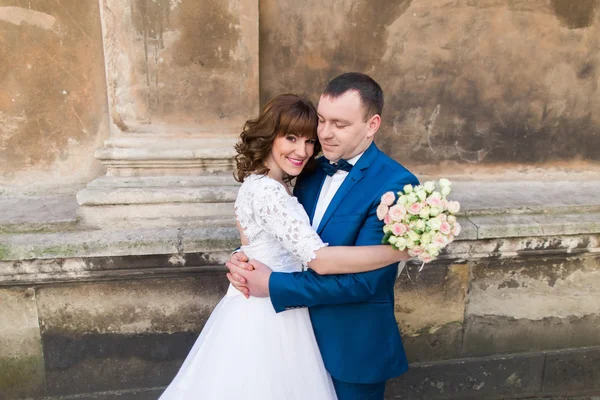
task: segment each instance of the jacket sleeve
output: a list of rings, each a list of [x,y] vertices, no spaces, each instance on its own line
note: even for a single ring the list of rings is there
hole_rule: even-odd
[[[299,273],[272,273],[269,282],[270,297],[275,311],[280,312],[290,308],[337,304],[366,302],[377,292],[379,285],[388,281],[390,276],[396,277],[397,264],[392,264],[384,268],[363,273],[332,275],[319,275],[311,270]],[[375,245],[380,244],[383,236],[383,222],[377,219],[376,212],[379,200],[372,205],[355,242],[365,245]],[[398,192],[407,184],[419,184],[413,175],[408,173],[396,179],[385,187],[377,197],[388,191]]]

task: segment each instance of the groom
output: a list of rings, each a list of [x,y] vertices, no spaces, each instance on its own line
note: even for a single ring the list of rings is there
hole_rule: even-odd
[[[302,307],[309,307],[313,328],[326,368],[331,375],[339,400],[383,399],[386,380],[404,373],[408,365],[394,314],[394,284],[397,272],[396,264],[371,272],[341,275],[319,275],[311,270],[295,273],[283,273],[273,272],[263,264],[252,260],[253,269],[246,263],[247,259],[243,253],[235,253],[227,264],[230,271],[228,278],[233,285],[248,296],[269,297],[276,312]],[[369,76],[359,73],[345,73],[329,82],[318,103],[318,136],[326,159],[321,159],[321,169],[300,175],[293,193],[305,209],[322,240],[332,246],[371,245],[381,244],[383,223],[377,218],[376,209],[383,194],[389,191],[398,192],[407,184],[419,184],[414,175],[378,149],[372,140],[380,127],[383,104],[383,93],[379,85]],[[237,343],[239,347],[253,343]]]

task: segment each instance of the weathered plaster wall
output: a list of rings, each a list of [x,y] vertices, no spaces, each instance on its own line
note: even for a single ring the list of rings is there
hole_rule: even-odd
[[[219,134],[224,132],[238,134],[244,122],[258,110],[258,0],[206,0],[198,1],[176,0],[130,0],[126,1],[102,0],[102,20],[104,31],[111,120],[114,132],[198,133]]]
[[[57,2],[37,0],[0,0],[0,184],[25,184],[32,182],[52,181],[56,183],[78,181],[85,181],[101,172],[100,164],[93,159],[93,153],[108,134],[105,78],[98,2],[93,0],[68,0]]]
[[[326,82],[339,73],[354,70],[370,74],[381,84],[386,94],[383,129],[376,139],[382,148],[397,159],[410,164],[440,164],[446,160],[479,167],[517,163],[533,164],[600,160],[600,117],[596,111],[600,106],[600,3],[596,0],[534,0],[523,2],[508,0],[400,0],[360,0],[291,2],[286,0],[261,0],[261,103],[282,92],[305,92],[315,101]]]

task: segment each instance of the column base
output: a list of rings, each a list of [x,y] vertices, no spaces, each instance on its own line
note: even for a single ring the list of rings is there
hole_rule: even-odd
[[[180,226],[232,226],[234,222],[234,204],[239,185],[230,173],[206,174],[200,176],[118,177],[104,176],[93,181],[76,195],[79,203],[78,216],[81,223],[87,226],[102,228],[126,226],[163,226],[167,227]]]

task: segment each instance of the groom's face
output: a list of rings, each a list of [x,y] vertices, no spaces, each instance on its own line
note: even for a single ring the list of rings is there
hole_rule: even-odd
[[[348,160],[366,150],[377,129],[373,130],[372,119],[377,116],[372,117],[365,121],[365,109],[359,96],[356,91],[348,91],[336,98],[322,95],[319,101],[317,110],[319,118],[318,129],[318,136],[325,157],[333,162],[343,159]]]

